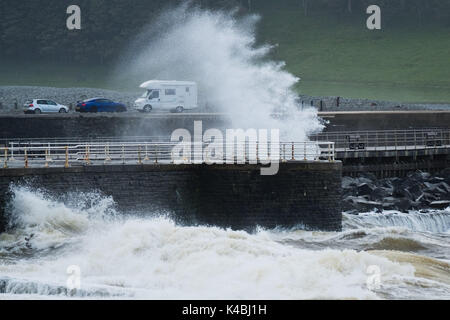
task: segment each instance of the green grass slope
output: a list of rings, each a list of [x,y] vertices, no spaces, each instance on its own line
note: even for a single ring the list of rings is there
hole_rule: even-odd
[[[262,18],[258,26],[258,35],[259,41],[277,45],[272,54],[275,59],[285,61],[287,70],[302,79],[295,88],[301,93],[317,96],[337,96],[353,98],[364,98],[404,102],[445,103],[450,102],[450,28],[434,26],[420,27],[416,21],[399,21],[396,26],[382,25],[382,30],[372,31],[366,29],[365,14],[344,15],[340,17],[326,12],[321,13],[313,12],[306,17],[300,8],[273,5],[268,8],[256,9]],[[110,88],[109,78],[113,66],[56,65],[49,63],[31,61],[19,64],[0,61],[0,85],[31,85],[65,87],[100,87],[120,90],[125,88]]]
[[[260,39],[278,45],[273,54],[275,58],[286,61],[286,69],[301,78],[298,89],[302,93],[313,95],[328,95],[361,98],[382,99],[409,102],[450,102],[450,28],[434,26],[421,27],[415,22],[400,23],[396,27],[382,26],[382,30],[369,31],[366,27],[365,16],[354,17],[350,20],[343,20],[328,14],[317,14],[305,17],[301,10],[270,10],[262,13],[263,18],[260,23]]]

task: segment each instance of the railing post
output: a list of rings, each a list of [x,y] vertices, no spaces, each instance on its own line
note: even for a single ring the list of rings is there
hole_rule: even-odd
[[[414,130],[414,150],[417,150],[417,141],[416,130]]]
[[[28,168],[28,158],[27,149],[25,146],[24,150],[24,154],[25,168]]]
[[[333,144],[329,142],[328,145],[328,158],[329,162],[333,161],[331,159],[331,144]]]
[[[256,161],[258,164],[259,160],[259,141],[256,141]]]
[[[88,164],[90,164],[89,153],[89,145],[86,145],[85,154],[85,158],[86,164],[90,165]]]
[[[247,158],[248,154],[246,152],[247,143],[245,142],[243,142],[243,159],[244,163],[247,163],[248,157]]]
[[[306,156],[307,150],[307,143],[305,140],[304,145],[304,161],[308,160],[307,159],[307,154]]]
[[[11,142],[11,154],[10,161],[14,161],[15,160],[14,157],[14,144],[15,143]]]
[[[406,154],[407,148],[407,134],[405,129],[404,134],[404,140],[405,152]]]
[[[2,167],[6,168],[8,167],[7,165],[8,153],[8,149],[6,146],[4,149],[4,166]]]
[[[69,166],[69,157],[68,150],[68,146],[65,146],[65,168],[68,168]]]
[[[105,162],[107,161],[111,161],[111,158],[109,152],[109,141],[105,146]]]
[[[123,144],[122,145],[122,163],[124,166],[125,162],[125,148]]]
[[[174,164],[175,162],[174,152],[173,149],[170,151],[170,160],[171,158],[170,163]]]
[[[155,163],[158,163],[158,146],[156,143],[155,148]]]
[[[48,163],[48,149],[45,149],[45,162],[44,167],[47,168],[48,168],[49,164]]]
[[[139,144],[138,149],[138,164],[142,164],[141,155],[141,147]]]
[[[285,149],[286,145],[287,144],[283,143],[283,160],[286,161],[286,150]]]
[[[292,155],[291,160],[295,160],[294,153],[294,142],[292,142]]]
[[[148,144],[145,144],[145,156],[144,161],[149,161],[148,150]]]
[[[378,151],[379,142],[378,137],[378,131],[375,131],[375,142],[376,140],[375,144],[376,146],[375,151]]]

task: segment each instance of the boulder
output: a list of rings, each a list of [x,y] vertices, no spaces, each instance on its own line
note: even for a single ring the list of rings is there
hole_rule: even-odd
[[[360,210],[360,212],[370,211],[375,209],[379,210],[383,209],[383,204],[379,202],[374,201],[370,201],[362,198],[358,198],[355,202],[355,206]]]
[[[372,192],[370,195],[370,199],[374,201],[383,201],[383,199],[392,195],[392,193],[390,189],[380,187],[376,187]]]
[[[413,205],[411,200],[404,198],[402,199],[397,199],[395,202],[395,207],[398,211],[405,212],[409,211],[409,210],[413,209]]]
[[[369,185],[368,183],[361,183],[363,184],[359,184],[357,187],[358,196],[363,196],[372,194],[375,188],[373,185]]]
[[[445,209],[449,207],[450,207],[450,200],[442,200],[440,201],[434,201],[429,204],[430,207],[436,209]]]
[[[357,184],[353,178],[346,176],[342,178],[342,182],[341,183],[342,187],[344,190],[349,189],[351,189],[357,186]]]
[[[422,193],[422,185],[420,184],[415,184],[407,188],[409,194],[411,194],[413,198],[413,199],[417,199]]]

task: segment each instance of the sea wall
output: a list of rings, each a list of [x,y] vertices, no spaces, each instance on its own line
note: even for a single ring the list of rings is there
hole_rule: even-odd
[[[194,121],[199,120],[203,122],[205,129],[210,128],[220,128],[230,126],[227,118],[217,115],[207,115],[171,114],[152,114],[148,115],[140,113],[112,114],[85,114],[73,114],[17,115],[0,115],[0,139],[27,138],[84,137],[83,138],[99,137],[144,136],[170,136],[175,129],[181,128],[189,130],[193,133]]]
[[[194,121],[202,121],[203,131],[212,128],[225,129],[233,127],[230,118],[222,114],[191,114],[187,113],[177,114],[148,114],[136,113],[114,114],[54,114],[36,115],[0,114],[0,140],[23,138],[85,137],[144,136],[168,136],[175,130],[179,128],[189,129],[193,133]],[[450,111],[411,111],[409,112],[325,112],[318,115],[327,121],[325,131],[350,131],[410,129],[431,128],[448,128],[450,121]]]
[[[449,128],[450,118],[450,110],[446,111],[374,111],[340,112],[321,112],[319,116],[328,121],[325,131],[333,132],[336,131],[361,131],[384,130],[405,130],[429,128]]]
[[[341,230],[341,178],[342,166],[340,162],[281,162],[279,173],[273,176],[261,176],[259,165],[115,165],[62,168],[40,168],[0,169],[0,215],[2,219],[1,228],[5,228],[10,200],[15,194],[9,190],[11,185],[26,185],[31,188],[38,188],[47,192],[54,198],[69,192],[85,192],[96,191],[108,196],[112,196],[121,212],[125,213],[154,214],[167,214],[180,223],[188,225],[204,224],[237,229],[252,229],[258,226],[269,228],[302,225],[309,229],[320,230]]]

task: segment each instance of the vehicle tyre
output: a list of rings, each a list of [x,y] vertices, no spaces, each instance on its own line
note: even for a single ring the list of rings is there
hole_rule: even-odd
[[[41,114],[42,113],[40,109],[35,109],[34,112],[36,114]]]
[[[96,113],[97,111],[98,113],[98,108],[95,106],[93,106],[90,110],[90,112]]]
[[[145,105],[143,109],[144,111],[144,112],[148,113],[152,111],[152,106],[150,105],[146,105],[146,107]]]
[[[61,108],[59,111],[59,113],[67,113],[67,110],[65,108]]]
[[[185,109],[181,106],[179,106],[176,108],[176,112],[178,113],[182,113],[184,110]]]

